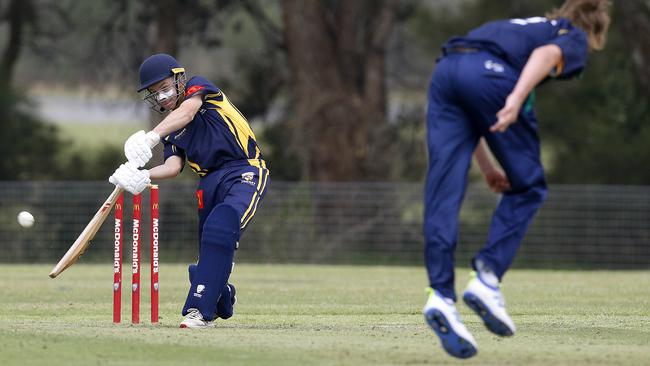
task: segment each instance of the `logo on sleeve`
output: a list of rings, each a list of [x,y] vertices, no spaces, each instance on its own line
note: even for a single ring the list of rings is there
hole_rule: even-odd
[[[204,89],[205,89],[205,86],[201,85],[196,85],[188,88],[185,93],[185,97],[186,97]]]

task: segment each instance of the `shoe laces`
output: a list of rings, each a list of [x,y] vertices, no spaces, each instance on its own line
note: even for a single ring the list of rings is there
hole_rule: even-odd
[[[198,309],[190,308],[192,309],[188,309],[188,313],[186,316],[187,318],[192,319],[196,319],[203,320],[203,316],[202,315]]]

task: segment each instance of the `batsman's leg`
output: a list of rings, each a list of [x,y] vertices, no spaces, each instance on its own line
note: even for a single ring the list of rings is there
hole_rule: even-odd
[[[215,319],[216,315],[217,302],[226,284],[231,272],[235,249],[240,236],[239,215],[235,209],[227,204],[219,204],[212,211],[204,222],[199,260],[196,270],[183,310],[183,315],[187,315],[197,310],[201,315],[203,321],[211,321]],[[190,324],[185,324],[190,328]]]
[[[236,289],[234,285],[229,282],[222,290],[217,303],[217,310],[216,314],[217,318],[227,319],[233,316],[234,310],[234,306],[237,302],[236,293]],[[197,264],[190,264],[188,268],[189,276],[190,283],[192,283],[196,273],[197,268]],[[233,264],[234,267],[234,261]]]

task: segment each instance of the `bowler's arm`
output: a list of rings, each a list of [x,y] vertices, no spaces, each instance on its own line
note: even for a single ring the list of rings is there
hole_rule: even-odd
[[[535,87],[550,74],[553,69],[562,62],[562,51],[560,47],[554,44],[549,44],[535,49],[531,54],[513,90],[506,99],[505,105],[497,114],[498,121],[489,129],[493,132],[505,132],[509,125],[516,122],[521,107],[528,96]]]
[[[484,138],[481,138],[475,150],[475,156],[479,167],[484,176],[486,183],[492,191],[499,193],[505,192],[511,188],[508,178],[501,168],[492,160],[490,152]]]
[[[474,153],[476,159],[479,167],[482,172],[488,171],[494,169],[494,164],[491,159],[489,155],[488,148],[485,142],[484,138],[481,138],[478,143]]]

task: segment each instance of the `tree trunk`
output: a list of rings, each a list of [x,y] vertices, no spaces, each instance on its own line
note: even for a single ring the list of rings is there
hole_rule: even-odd
[[[631,51],[632,59],[636,68],[638,78],[643,88],[647,92],[650,88],[650,69],[648,66],[650,63],[650,5],[645,0],[622,0],[614,2],[616,9],[620,14],[619,19],[625,19],[620,24],[625,35],[624,39]]]
[[[159,0],[156,4],[155,14],[153,28],[153,36],[151,41],[153,53],[166,53],[178,59],[178,24],[179,0]],[[163,163],[163,158],[162,143],[154,148],[153,156],[150,165],[157,165]],[[152,110],[149,114],[149,121],[150,129],[153,129],[161,120],[161,114]]]
[[[380,129],[385,123],[385,62],[386,45],[393,23],[392,10],[395,2],[387,1],[379,3],[379,13],[377,1],[351,0],[337,2],[334,9],[327,8],[324,2],[317,0],[287,0],[282,3],[289,66],[292,74],[291,87],[295,105],[292,123],[293,147],[301,158],[304,177],[310,180],[325,181],[352,181],[366,179],[380,158],[371,154],[372,148],[371,132]]]
[[[31,0],[12,0],[9,6],[6,17],[9,19],[9,34],[7,46],[4,51],[0,63],[0,87],[5,88],[10,87],[15,66],[20,54],[23,44],[24,25],[34,18],[33,5]]]
[[[154,53],[166,53],[174,56],[175,58],[178,50],[178,28],[179,6],[179,0],[160,0],[156,2],[156,9],[154,22],[155,30],[153,43],[153,49]]]

